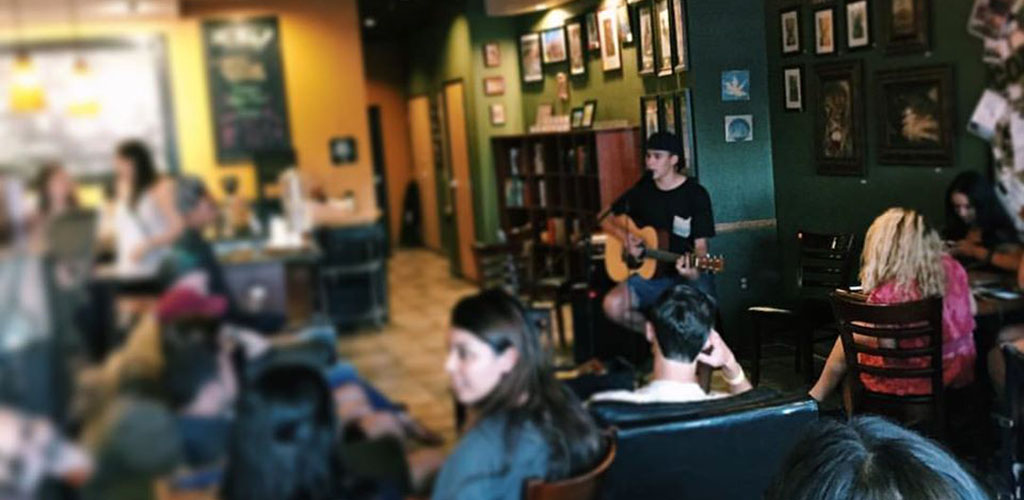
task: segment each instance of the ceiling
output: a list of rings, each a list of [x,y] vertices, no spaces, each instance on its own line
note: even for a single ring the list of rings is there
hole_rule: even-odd
[[[179,16],[179,0],[0,0],[0,26],[7,28],[12,27],[16,18],[23,25],[30,24],[71,22],[73,12],[77,12],[80,21],[105,21],[121,19],[128,17],[144,19],[173,18]]]
[[[376,41],[385,40],[399,40],[404,38],[410,33],[429,24],[431,20],[444,17],[451,12],[463,10],[468,0],[358,0],[364,40]]]

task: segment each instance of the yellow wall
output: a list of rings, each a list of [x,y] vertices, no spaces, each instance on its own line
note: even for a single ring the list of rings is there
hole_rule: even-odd
[[[217,165],[201,36],[201,19],[256,15],[277,15],[280,23],[285,81],[292,138],[302,170],[324,185],[328,194],[338,195],[347,190],[354,190],[360,210],[375,210],[376,202],[372,182],[372,165],[366,114],[367,103],[358,16],[356,0],[259,0],[248,2],[241,9],[237,2],[211,2],[187,9],[179,20],[140,22],[93,23],[78,28],[82,37],[129,36],[135,34],[164,34],[168,43],[174,116],[177,127],[177,142],[182,171],[203,176],[214,193],[220,195],[220,177],[225,174],[235,174],[240,178],[241,192],[248,197],[255,196],[254,180],[250,165],[221,166]],[[357,164],[338,168],[331,167],[328,152],[329,139],[336,136],[356,137],[360,156]],[[29,39],[67,39],[72,32],[67,25],[25,27],[22,35]],[[11,33],[0,33],[0,37],[9,38]]]

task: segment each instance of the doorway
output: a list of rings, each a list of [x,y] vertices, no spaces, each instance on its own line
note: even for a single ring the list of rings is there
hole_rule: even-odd
[[[442,251],[437,190],[437,181],[434,162],[435,154],[431,136],[430,99],[424,95],[412,97],[408,102],[414,174],[415,179],[419,187],[421,206],[422,231],[425,247],[437,251]]]
[[[453,266],[463,278],[476,282],[478,277],[473,250],[473,246],[476,240],[472,181],[471,177],[467,135],[464,84],[461,80],[445,83],[444,94],[448,156],[452,178],[450,184],[450,197],[454,207],[456,234],[457,262],[453,262]]]

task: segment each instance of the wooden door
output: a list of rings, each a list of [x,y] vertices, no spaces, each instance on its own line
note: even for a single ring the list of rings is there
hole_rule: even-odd
[[[417,96],[409,99],[409,114],[414,174],[420,190],[424,244],[428,247],[435,250],[442,250],[436,185],[437,181],[434,170],[434,160],[435,154],[432,143],[430,119],[430,99],[426,96]]]
[[[446,129],[448,140],[450,164],[453,177],[451,184],[452,197],[454,204],[457,233],[457,245],[460,275],[475,282],[478,278],[473,251],[473,246],[476,240],[475,227],[475,220],[466,123],[465,98],[465,90],[462,80],[445,84],[445,101],[447,124]]]

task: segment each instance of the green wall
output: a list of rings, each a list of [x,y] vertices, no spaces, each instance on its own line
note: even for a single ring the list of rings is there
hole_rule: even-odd
[[[800,229],[827,232],[854,232],[859,241],[875,216],[890,206],[902,206],[919,210],[936,226],[943,225],[943,195],[948,184],[959,172],[969,169],[986,170],[989,164],[987,144],[965,132],[965,126],[985,83],[981,41],[967,34],[965,28],[972,2],[966,1],[943,2],[933,1],[932,52],[926,55],[886,56],[880,42],[881,2],[871,2],[872,33],[875,38],[875,47],[850,53],[846,52],[845,28],[837,30],[837,56],[813,56],[807,45],[813,42],[812,12],[809,5],[801,5],[804,54],[782,58],[780,51],[779,9],[793,6],[793,0],[768,0],[765,9],[771,102],[773,155],[775,170],[776,204],[786,289],[791,294],[795,292],[796,243],[794,234]],[[877,165],[878,124],[875,118],[875,73],[881,70],[952,63],[956,80],[955,163],[953,168],[944,168]],[[811,87],[815,64],[848,60],[863,60],[864,103],[866,153],[864,177],[828,177],[816,175],[812,146],[814,117]],[[804,66],[805,112],[789,113],[783,111],[782,67],[800,63]],[[836,14],[837,24],[845,23],[845,14]]]

